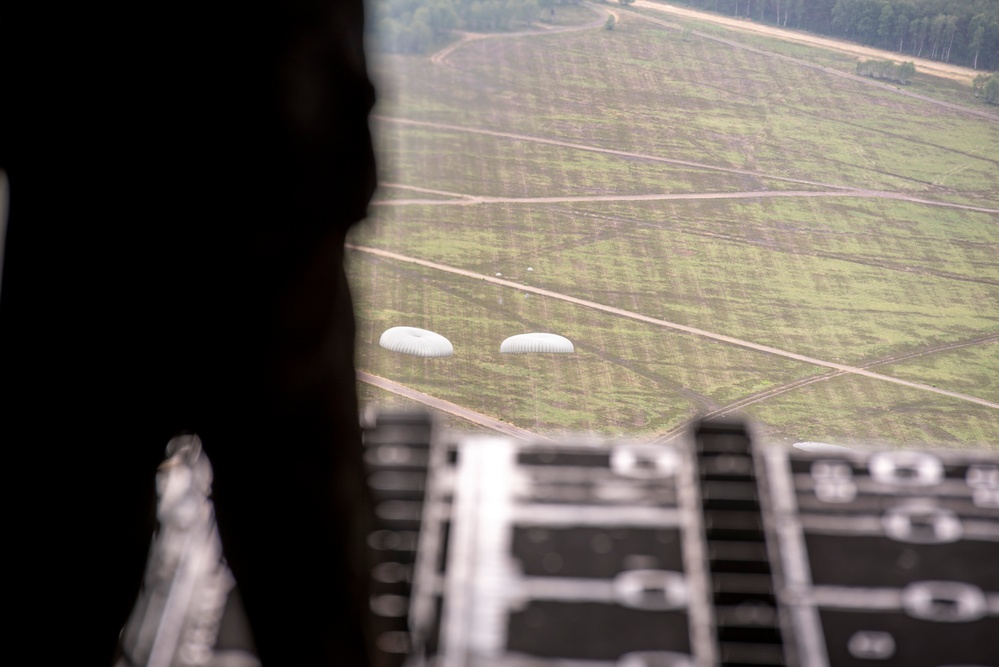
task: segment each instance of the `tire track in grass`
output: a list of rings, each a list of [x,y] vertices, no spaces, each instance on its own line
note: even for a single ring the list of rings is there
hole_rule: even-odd
[[[647,368],[642,364],[632,362],[609,352],[607,345],[591,345],[584,342],[574,341],[576,350],[589,353],[607,363],[614,365],[654,383],[662,391],[668,391],[683,397],[700,411],[719,406],[718,401],[706,394],[699,393],[668,377]],[[500,306],[469,295],[447,285],[434,282],[433,287],[456,298],[482,308],[505,314],[509,319],[518,321],[529,330],[542,331],[547,328],[543,323],[521,316],[514,310],[506,306]],[[415,268],[411,269],[397,265],[394,270],[398,276],[407,276],[414,281],[424,280],[424,274]],[[580,359],[577,354],[574,359]]]
[[[386,188],[394,188],[444,196],[462,199],[474,199],[474,196],[455,192],[408,185],[391,182],[381,182],[378,186]],[[376,200],[371,203],[375,204],[380,200]]]
[[[574,345],[577,351],[584,351],[605,362],[653,382],[662,390],[669,391],[684,397],[691,403],[705,409],[711,406],[717,406],[718,402],[706,394],[702,394],[684,386],[679,382],[647,368],[643,364],[632,362],[624,358],[608,352],[609,345],[592,345],[575,340]],[[504,305],[500,306],[484,299],[475,297],[445,284],[433,283],[433,288],[479,308],[496,313],[503,313],[509,320],[518,322],[528,330],[544,331],[547,327],[543,322],[524,317],[515,310]],[[424,278],[424,274],[418,270],[395,266],[394,270],[400,275],[407,276],[416,282]]]
[[[804,191],[780,190],[704,193],[669,193],[614,195],[575,195],[524,197],[487,196],[483,195],[464,195],[464,199],[402,199],[373,201],[370,205],[378,207],[419,205],[440,206],[473,206],[485,204],[543,204],[645,201],[745,199],[788,198],[820,198],[843,197],[899,200],[918,204],[994,214],[999,214],[999,209],[949,202],[923,199],[899,193],[861,189],[837,190],[827,191]]]
[[[869,132],[887,137],[889,141],[905,142],[915,146],[920,146],[943,151],[959,155],[975,160],[992,163],[995,167],[999,169],[999,160],[979,153],[974,153],[932,142],[924,138],[918,138],[875,127],[868,126],[843,119],[834,119],[837,124],[847,126],[861,132]],[[931,182],[884,172],[876,172],[912,181],[922,185],[934,185]],[[820,120],[828,120],[828,118],[816,112],[805,110],[796,111],[804,116],[813,117]]]
[[[999,120],[997,116],[984,112],[925,96],[901,90],[894,86],[871,80],[866,77],[862,77],[781,54],[777,54],[726,39],[702,33],[694,33],[701,37],[766,56],[790,61],[800,65],[870,85],[956,110],[966,112],[992,120]],[[446,56],[468,41],[489,37],[510,37],[546,34],[533,31],[521,31],[512,33],[483,34],[477,33],[462,33],[462,39],[430,57],[437,64],[443,64]],[[866,193],[867,196],[891,198],[929,205],[951,207],[984,212],[999,212],[999,209],[987,208],[919,199],[896,193],[846,188]],[[689,162],[659,158],[669,162],[708,169],[727,171],[760,177],[806,184],[813,184],[807,181],[773,176],[763,176],[754,172],[716,167]],[[601,15],[596,21],[586,24],[553,28],[549,32],[561,32],[599,27],[607,15],[613,15],[618,19],[616,13],[603,7],[589,5]],[[672,29],[681,29],[676,25],[636,12],[632,9],[628,13],[639,19]],[[418,121],[408,121],[380,116],[372,116],[375,118],[441,127],[443,129],[460,129],[455,126]],[[464,195],[466,204],[489,203],[492,199]],[[382,203],[386,205],[398,205],[427,202],[420,200],[397,200]],[[639,2],[645,7],[662,11],[671,11],[653,3]],[[479,132],[503,136],[515,136],[488,130],[479,130]],[[770,35],[779,38],[788,38],[779,30]],[[571,147],[593,150],[602,150],[595,147],[587,148],[573,143]],[[818,185],[839,189],[845,186],[814,183]],[[569,143],[547,140],[550,143],[560,144],[569,147]],[[644,159],[657,159],[650,156],[639,156],[631,153],[630,157],[644,157]],[[518,137],[535,141],[544,141],[539,138]],[[758,26],[762,30],[767,30],[770,26]],[[744,29],[742,25],[737,25],[735,29]],[[621,152],[602,149],[606,152]],[[797,41],[792,37],[791,41]]]
[[[552,234],[548,232],[540,233],[536,227],[532,227],[532,234],[536,237],[540,237],[545,240],[537,242],[530,253],[535,256],[546,256],[562,251],[582,248],[607,240],[617,238],[618,234],[614,228],[605,229],[593,228],[570,234],[566,233]],[[568,218],[574,222],[580,215],[572,209],[560,209],[553,207],[546,207],[538,210]],[[552,221],[553,228],[559,223]]]
[[[700,169],[793,183],[836,190],[853,191],[858,190],[852,187],[781,176],[774,176],[750,170],[720,166],[641,153],[608,148],[555,139],[502,131],[456,125],[431,121],[423,121],[376,114],[372,114],[371,119],[379,121],[465,133],[476,134],[563,147],[592,152]]]
[[[476,424],[519,439],[551,441],[552,439],[507,423],[418,391],[385,378],[358,369],[356,376],[359,381],[388,391],[425,405],[432,408],[466,420]]]
[[[602,220],[627,223],[638,226],[661,230],[673,230],[684,234],[782,253],[807,257],[815,257],[851,263],[888,270],[956,281],[999,286],[999,279],[969,276],[951,272],[922,267],[911,266],[841,253],[819,250],[800,250],[771,241],[711,231],[681,222],[671,222],[668,227],[654,222],[614,215],[609,215],[586,209],[565,209],[570,214],[575,210],[577,217],[587,217]]]
[[[846,371],[831,371],[785,384],[762,391],[688,420],[652,441],[657,444],[664,444],[683,434],[700,419],[722,416],[810,384],[831,379],[845,375]],[[870,368],[955,349],[999,341],[999,333],[956,343],[944,344],[925,349],[883,357],[861,364],[860,368]]]
[[[999,410],[999,404],[980,398],[873,372],[861,367],[827,361],[718,333],[656,318],[544,289],[526,285],[384,250],[347,243],[345,247],[351,250],[450,273],[560,300],[596,310],[617,315],[739,347],[786,358],[838,371],[862,376],[974,403]]]
[[[793,57],[768,51],[739,42],[697,31],[691,31],[693,35],[764,56],[792,62],[798,65],[850,80],[949,109],[983,118],[995,122],[999,122],[999,116],[987,112],[904,90],[896,86],[884,83]],[[677,25],[637,12],[633,9],[627,9],[630,15],[660,26],[675,30],[679,29]],[[638,0],[637,7],[659,11],[671,11],[660,4]],[[766,36],[776,39],[787,41],[800,41],[788,38],[793,36],[776,31],[771,31]],[[842,47],[837,48],[832,40],[822,40],[829,43],[810,43],[815,47],[842,51]],[[712,15],[694,16],[690,18],[718,23],[720,21],[712,21]],[[924,69],[932,65],[935,61],[925,61]],[[727,28],[738,30],[741,26],[726,25]],[[944,76],[955,78],[936,71],[935,76]],[[897,54],[892,54],[888,59],[896,59]],[[754,23],[753,27],[767,27]],[[907,56],[906,60],[914,60],[913,56]]]
[[[668,391],[683,397],[700,411],[718,406],[718,402],[707,395],[699,393],[686,387],[677,381],[648,369],[644,365],[632,362],[608,352],[608,345],[591,345],[577,341],[573,343],[577,351],[589,353],[605,362],[653,382],[660,391]],[[438,283],[432,283],[434,288],[473,305],[505,314],[508,318],[518,321],[529,330],[542,331],[546,329],[543,323],[520,316],[512,309],[505,306],[499,307],[492,303],[466,294],[450,286]],[[474,420],[464,415],[457,415],[481,426],[492,428],[491,421],[499,421],[495,418],[466,408],[467,413],[479,416]],[[424,274],[417,269],[395,266],[394,271],[401,276],[407,276],[417,282],[424,278]],[[430,396],[401,383],[393,383],[399,387],[404,387],[414,394]],[[576,361],[579,362],[579,355],[573,355]],[[395,393],[412,398],[409,394]],[[533,433],[531,437],[542,437]],[[394,382],[384,378],[384,382]],[[533,372],[531,376],[533,384]]]
[[[906,194],[825,183],[802,179],[767,174],[754,171],[700,163],[540,137],[426,121],[420,121],[377,115],[372,115],[374,119],[390,122],[532,142],[630,158],[694,168],[825,188],[827,191],[755,191],[728,193],[707,193],[607,195],[539,197],[505,197],[465,195],[465,199],[455,200],[426,199],[386,200],[371,202],[372,206],[431,205],[442,206],[465,206],[495,203],[550,203],[702,199],[730,199],[792,197],[854,197],[891,199],[927,205],[989,213],[999,213],[999,209],[919,198]]]
[[[385,251],[348,244],[349,248],[518,289],[689,333],[722,342],[833,369],[825,373],[769,389],[714,410],[709,415],[721,415],[813,383],[848,374],[862,375],[997,408],[997,404],[970,396],[867,371],[871,367],[942,351],[997,340],[999,336],[990,336],[969,342],[946,345],[878,360],[854,367],[824,361],[685,326],[564,295]],[[727,168],[530,136],[421,121],[375,116],[380,120],[509,138],[710,170],[830,188],[832,193],[796,192],[788,194],[767,193],[774,196],[860,196],[896,199],[917,203],[999,214],[997,209],[926,200],[895,193],[876,191],[761,174],[746,170]],[[382,378],[358,371],[359,379],[401,394],[483,426],[519,437],[541,437],[530,432],[412,390]],[[461,197],[462,201],[442,203],[465,205],[484,203],[560,203],[576,201],[619,201],[655,199],[760,197],[769,195],[760,192],[686,195],[650,195],[602,197],[524,198],[482,197],[425,190],[432,193]],[[709,35],[701,36],[764,55],[788,60],[816,69],[957,110],[996,120],[995,116],[904,91],[897,88],[786,56],[771,53]],[[446,56],[467,42],[486,35],[467,35],[431,58],[437,64],[443,64]],[[440,200],[397,200],[392,202],[373,202],[373,205],[442,204]],[[695,419],[659,437],[656,441],[666,441],[685,431]],[[643,16],[640,18],[672,28],[677,26]],[[524,32],[496,36],[516,36],[539,33]],[[586,26],[576,26],[570,29],[581,29],[598,25],[597,21]]]
[[[510,38],[551,34],[587,30],[602,27],[608,16],[613,14],[617,21],[617,14],[603,7],[589,5],[597,14],[597,18],[587,23],[571,25],[555,26],[546,26],[538,23],[533,30],[522,30],[510,32],[485,33],[459,32],[459,40],[443,48],[430,56],[430,61],[439,66],[450,65],[447,59],[454,51],[470,42],[485,39]]]
[[[453,52],[459,48],[472,41],[488,37],[488,35],[481,33],[475,33],[463,32],[459,34],[459,40],[443,48],[430,56],[430,60],[436,65],[442,66],[447,64],[447,57]]]

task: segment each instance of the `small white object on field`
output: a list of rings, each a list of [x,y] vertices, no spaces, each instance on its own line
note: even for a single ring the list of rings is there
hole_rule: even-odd
[[[793,444],[793,447],[811,452],[834,451],[851,452],[856,450],[844,446],[826,443],[816,442],[799,442]]]
[[[545,352],[562,353],[574,353],[574,346],[570,340],[560,335],[549,333],[525,333],[509,337],[501,343],[500,352],[505,353]]]

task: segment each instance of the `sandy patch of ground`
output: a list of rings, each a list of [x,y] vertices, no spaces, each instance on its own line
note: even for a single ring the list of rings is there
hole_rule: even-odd
[[[638,8],[650,9],[679,17],[699,20],[713,23],[743,32],[776,37],[785,41],[809,45],[867,58],[912,61],[916,66],[918,71],[955,80],[969,84],[980,72],[969,68],[920,58],[810,34],[795,30],[758,23],[750,19],[730,17],[644,0],[636,0],[632,6]]]

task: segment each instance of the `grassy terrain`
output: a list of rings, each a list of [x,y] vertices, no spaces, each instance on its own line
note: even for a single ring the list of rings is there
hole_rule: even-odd
[[[807,365],[651,326],[516,290],[420,268],[411,268],[357,253],[351,256],[355,275],[363,276],[358,285],[358,309],[362,314],[358,331],[358,367],[427,393],[537,432],[590,431],[610,435],[638,433],[650,436],[676,426],[698,413],[714,409],[748,394],[814,374],[817,370]],[[441,359],[425,359],[389,352],[377,344],[385,328],[402,325],[426,328],[442,334],[454,344],[455,356]],[[508,336],[533,331],[548,331],[566,336],[575,343],[575,354],[512,355],[499,353],[500,343]]]
[[[982,194],[994,203],[999,184],[999,124],[990,123],[858,82],[713,42],[685,43],[674,32],[625,18],[619,30],[489,39],[468,43],[449,57],[459,66],[436,66],[426,59],[388,58],[384,77],[389,95],[380,109],[384,114],[471,127],[506,131],[757,171],[775,176],[808,177],[825,183],[944,196],[958,192]]]
[[[999,329],[997,285],[972,281],[979,261],[994,276],[999,265],[999,256],[988,257],[989,242],[961,244],[918,237],[911,241],[905,224],[896,227],[897,239],[886,230],[872,231],[881,217],[870,220],[866,234],[835,228],[861,215],[822,207],[819,200],[785,200],[779,203],[802,201],[797,208],[771,206],[772,200],[733,204],[713,201],[598,203],[553,206],[499,205],[460,207],[422,206],[394,207],[378,225],[380,247],[491,276],[497,272],[539,287],[655,317],[830,360],[858,363],[919,345],[947,344]],[[992,250],[999,244],[999,228],[985,224],[983,233],[993,232]],[[820,210],[801,213],[802,205],[818,206]],[[850,200],[833,199],[835,205],[845,207]],[[952,276],[939,275],[949,267]]]
[[[999,209],[999,124],[771,57],[650,24],[625,13],[616,28],[479,39],[457,48],[441,65],[426,57],[382,56],[373,61],[381,95],[374,127],[383,181],[459,195],[563,199],[549,202],[456,204],[445,195],[384,186],[354,242],[554,292],[832,362],[879,365],[871,370],[999,402],[999,343],[952,346],[999,333],[999,213],[872,197],[815,196],[834,187],[884,191],[922,199]],[[999,409],[858,376],[836,376],[780,392],[786,384],[827,373],[822,367],[715,341],[518,289],[354,251],[348,255],[359,311],[358,368],[536,432],[655,437],[693,417],[745,399],[759,399],[741,409],[777,440],[876,441],[898,445],[999,446]],[[381,331],[396,325],[422,326],[449,337],[455,357],[423,360],[379,348]],[[568,336],[577,345],[574,355],[504,355],[497,350],[505,336],[543,330]],[[639,200],[640,195],[720,195],[749,192],[759,196]],[[362,400],[383,400],[386,392],[365,388]],[[621,201],[571,201],[585,196],[618,196]],[[671,164],[654,158],[687,161],[698,166]]]
[[[916,448],[949,447],[975,449],[985,448],[999,449],[999,411],[993,409],[910,389],[896,385],[856,376],[841,376],[812,384],[747,408],[744,414],[764,425],[775,440],[828,442],[847,445],[898,446],[902,444]]]
[[[429,412],[433,414],[437,426],[452,431],[460,431],[464,433],[477,433],[485,435],[495,434],[495,431],[449,414],[433,410],[419,402],[362,382],[358,386],[358,396],[361,404],[372,408],[376,414],[379,411],[406,411]]]
[[[379,123],[379,153],[383,159],[382,177],[389,182],[398,182],[418,173],[421,187],[446,189],[460,183],[465,194],[517,197],[571,195],[725,192],[767,189],[819,190],[814,186],[751,175],[736,175],[715,170],[670,164],[649,159],[608,154],[526,140],[492,136],[465,131],[407,126],[389,122]],[[428,156],[440,155],[444,146],[446,159],[428,160]]]
[[[932,384],[989,400],[999,402],[999,339],[961,349],[944,351],[893,364],[880,365],[873,370],[900,378]]]
[[[735,31],[713,23],[672,15],[646,8],[630,8],[628,12],[647,17],[654,21],[662,21],[676,25],[682,39],[688,42],[698,39],[716,38],[800,60],[812,64],[830,68],[849,74],[854,74],[858,60],[867,59],[858,56],[799,43],[782,41],[752,33]],[[960,82],[919,72],[918,68],[912,81],[904,86],[904,90],[950,103],[956,103],[997,115],[996,107],[974,96],[970,85]],[[893,53],[890,58],[898,64],[912,59],[911,55]]]

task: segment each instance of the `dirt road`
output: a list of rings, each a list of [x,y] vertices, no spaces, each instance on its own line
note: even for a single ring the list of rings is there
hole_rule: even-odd
[[[510,424],[415,390],[409,387],[376,375],[358,369],[357,374],[358,380],[410,399],[442,412],[450,414],[476,424],[519,439],[536,441],[541,440],[550,440],[550,438],[517,427]]]
[[[999,213],[999,209],[923,199],[896,193],[869,190],[789,191],[755,191],[700,193],[660,193],[652,194],[556,196],[528,197],[482,196],[458,195],[461,199],[394,199],[373,201],[371,206],[470,206],[480,204],[540,204],[680,200],[757,199],[793,197],[798,198],[820,198],[841,197],[893,199],[926,205],[960,209],[993,214]]]
[[[742,32],[776,37],[785,41],[819,47],[865,58],[889,59],[913,62],[920,71],[970,84],[974,77],[982,73],[969,68],[911,56],[814,35],[791,29],[762,24],[743,18],[728,17],[712,13],[699,11],[646,0],[636,0],[632,7],[653,10],[680,18],[695,19],[720,25]]]
[[[374,114],[371,119],[403,125],[424,127],[524,141],[576,149],[586,151],[694,168],[742,175],[767,178],[780,181],[853,192],[856,188],[789,177],[764,174],[754,171],[670,158],[657,155],[627,151],[590,145],[551,138],[480,128],[469,127],[431,121],[423,121]]]
[[[459,36],[459,40],[430,55],[431,61],[437,65],[446,65],[448,57],[456,50],[471,41],[490,38],[502,38],[519,37],[527,35],[533,35],[586,30],[602,27],[608,16],[612,14],[617,21],[619,14],[601,6],[595,5],[590,7],[597,13],[597,18],[587,23],[574,25],[552,26],[541,23],[532,24],[531,29],[512,32],[480,33],[455,31]]]
[[[398,206],[411,205],[464,206],[488,203],[560,203],[573,202],[743,198],[784,197],[859,197],[896,199],[920,204],[999,214],[999,209],[920,198],[903,193],[879,191],[768,174],[750,170],[739,169],[576,143],[550,138],[434,122],[375,115],[373,119],[395,124],[425,127],[525,141],[682,166],[826,188],[826,191],[755,191],[749,192],[672,194],[668,193],[616,195],[512,197],[483,196],[449,192],[411,186],[393,186],[434,194],[456,197],[456,199],[381,199],[371,203],[375,206]]]
[[[376,116],[383,122],[426,127],[528,141],[708,170],[727,172],[826,188],[824,192],[802,191],[581,196],[547,196],[520,198],[479,196],[401,184],[392,186],[455,199],[407,199],[374,201],[375,206],[393,206],[417,204],[442,205],[467,205],[497,203],[551,203],[648,199],[732,198],[771,196],[821,197],[840,196],[880,197],[904,200],[923,204],[997,213],[996,209],[921,199],[900,193],[883,192],[779,176],[580,144],[553,138],[538,137],[481,128],[461,127],[442,123]],[[827,368],[827,372],[770,389],[718,408],[710,414],[725,414],[803,386],[846,374],[860,375],[999,409],[999,404],[979,398],[872,372],[869,368],[909,357],[982,342],[984,339],[905,354],[901,357],[876,360],[857,366],[834,363],[667,321],[558,293],[378,249],[347,245],[351,249],[389,259],[418,265],[549,297],[710,339]],[[899,59],[898,54],[755,23],[642,0],[637,0],[633,6],[653,10],[678,17],[694,18],[722,25],[734,30],[771,36],[786,40],[864,57]],[[359,379],[486,427],[518,437],[525,437],[528,432],[508,424],[421,393],[383,378],[359,372]],[[977,71],[937,62],[905,58],[914,61],[921,71],[969,83]],[[459,41],[430,57],[437,65],[445,65],[447,57],[464,44],[488,35],[465,34]],[[901,91],[912,96],[993,119],[989,114]],[[689,425],[685,425],[660,436],[659,441],[669,440]],[[801,63],[840,75],[856,77],[813,64]],[[573,29],[591,29],[600,26],[600,20]],[[614,13],[596,5],[602,18]],[[510,37],[524,33],[489,35]],[[661,21],[642,15],[643,20]],[[864,80],[872,85],[885,85]]]
[[[686,421],[654,439],[656,444],[664,444],[686,433],[698,420],[730,415],[750,406],[802,387],[844,375],[845,371],[831,371],[807,378],[804,378],[768,389],[748,396]],[[918,357],[955,349],[999,341],[999,335],[990,335],[970,340],[935,346],[911,352],[888,356],[861,364],[860,368],[868,368],[895,363]]]
[[[641,314],[556,292],[429,261],[375,248],[346,244],[347,249],[401,262],[412,264],[552,298],[615,315],[743,348],[774,355],[834,370],[875,379],[970,402],[999,410],[999,404],[984,399],[939,388],[929,385],[875,373],[864,368],[823,360],[717,333]]]

